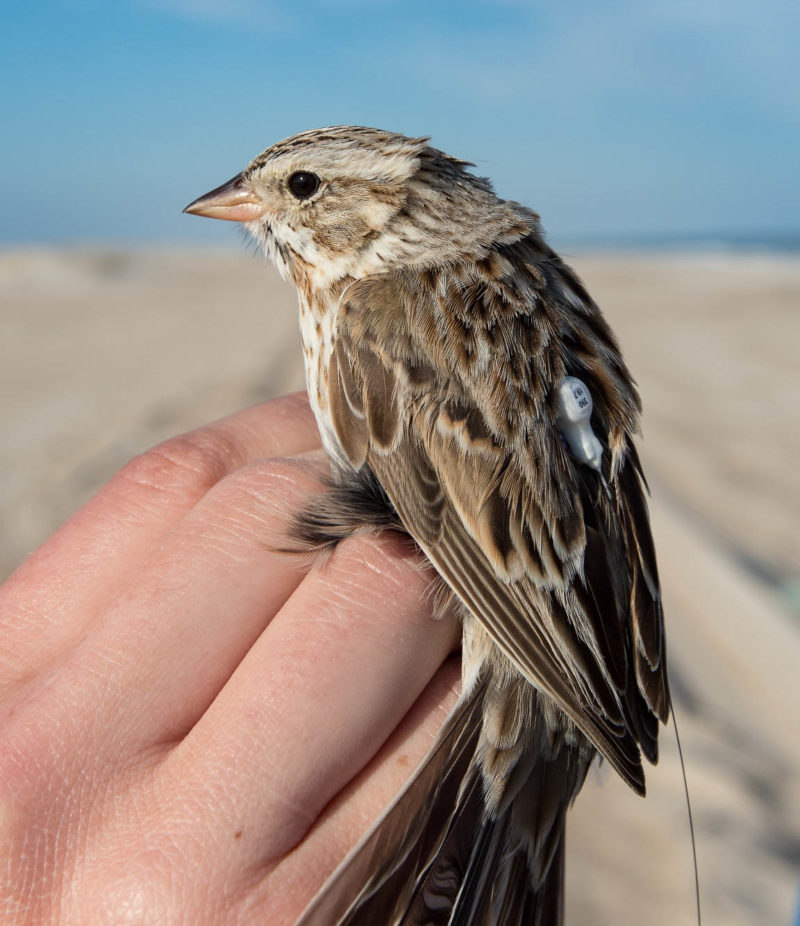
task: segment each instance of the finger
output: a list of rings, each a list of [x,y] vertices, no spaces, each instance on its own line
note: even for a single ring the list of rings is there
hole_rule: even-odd
[[[294,923],[314,895],[387,808],[433,745],[450,711],[455,707],[460,689],[460,655],[451,657],[444,663],[398,727],[372,760],[330,803],[301,844],[258,882],[247,898],[247,906],[255,922]]]
[[[116,767],[134,762],[136,755],[167,746],[182,738],[207,708],[255,640],[299,584],[305,574],[297,561],[277,551],[285,542],[286,509],[297,510],[318,487],[315,463],[298,459],[257,463],[243,468],[214,487],[163,541],[162,549],[120,594],[103,616],[103,621],[24,697],[24,709],[18,721],[25,727],[27,715],[47,715],[49,725],[68,735],[72,752],[86,755],[80,775],[111,775]]]
[[[299,453],[318,446],[319,439],[305,395],[299,393],[251,408],[169,441],[136,458],[19,568],[0,590],[0,638],[4,639],[0,659],[0,691],[32,676],[79,636],[97,613],[141,567],[148,554],[215,484],[237,469],[258,459]]]
[[[397,534],[352,538],[339,546],[327,565],[311,573],[264,632],[205,715],[165,763],[164,778],[177,806],[186,793],[206,804],[204,843],[215,853],[239,831],[235,849],[225,863],[235,870],[284,855],[301,840],[328,802],[367,764],[391,734],[456,644],[458,632],[455,619],[431,620],[430,576],[420,571],[417,555]]]
[[[253,844],[243,853],[249,830],[236,828],[234,819],[222,832],[206,826],[228,769],[215,770],[213,784],[195,779],[155,789],[148,795],[137,789],[135,801],[103,822],[99,844],[88,838],[89,858],[81,867],[83,893],[91,907],[81,906],[80,922],[115,922],[129,919],[132,900],[137,909],[157,911],[162,921],[267,923],[277,926],[290,926],[340,859],[392,798],[427,751],[457,697],[458,658],[446,662],[369,766],[335,798],[307,839],[276,865],[253,865]],[[93,830],[82,821],[81,832]],[[171,778],[183,770],[170,768]]]

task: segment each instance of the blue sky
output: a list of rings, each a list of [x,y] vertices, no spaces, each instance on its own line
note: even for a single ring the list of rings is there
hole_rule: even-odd
[[[368,124],[412,134],[430,134],[438,147],[475,162],[480,173],[492,177],[499,193],[537,208],[553,239],[657,234],[800,232],[800,83],[797,66],[800,5],[794,0],[565,0],[561,3],[512,0],[445,2],[406,0],[314,0],[308,3],[267,0],[5,0],[0,11],[0,75],[3,87],[0,156],[0,243],[236,242],[234,228],[179,214],[185,203],[231,176],[268,144],[295,131],[327,124]]]

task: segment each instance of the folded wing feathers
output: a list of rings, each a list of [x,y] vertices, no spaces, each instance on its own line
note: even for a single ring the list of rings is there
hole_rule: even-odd
[[[567,461],[556,433],[542,439],[531,424],[527,438],[535,450],[528,464],[493,432],[476,403],[452,384],[437,383],[436,396],[449,395],[448,401],[433,401],[437,357],[419,362],[420,376],[408,376],[408,365],[383,344],[378,348],[370,331],[369,304],[358,304],[358,290],[354,290],[335,351],[338,379],[347,396],[336,403],[338,415],[363,407],[370,442],[367,458],[406,526],[468,608],[480,619],[504,654],[535,684],[551,695],[637,791],[644,786],[636,739],[641,739],[648,755],[652,754],[650,727],[637,702],[628,692],[628,663],[632,661],[638,686],[650,709],[662,717],[667,696],[660,650],[663,646],[654,558],[637,464],[622,465],[616,482],[618,536],[626,542],[630,578],[612,580],[603,545],[614,539],[611,533],[587,531],[587,524],[615,518],[613,513],[585,515],[584,507],[597,503],[570,478],[575,466]],[[538,462],[547,467],[546,477],[533,485],[524,473]],[[414,334],[399,327],[399,351]],[[407,301],[395,278],[390,286],[395,298]],[[379,283],[372,281],[364,292],[375,298]],[[361,439],[350,439],[355,451],[361,451]],[[649,597],[645,601],[639,588],[643,580]],[[626,635],[632,636],[634,654],[630,654]],[[551,477],[555,466],[562,484]],[[620,585],[628,585],[622,601]]]

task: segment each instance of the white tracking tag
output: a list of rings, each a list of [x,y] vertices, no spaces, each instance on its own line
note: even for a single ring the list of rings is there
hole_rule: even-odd
[[[558,388],[559,415],[557,422],[557,427],[567,442],[574,457],[580,462],[589,465],[602,475],[601,463],[603,448],[601,443],[592,430],[590,422],[593,406],[591,395],[587,386],[578,377],[566,376]]]

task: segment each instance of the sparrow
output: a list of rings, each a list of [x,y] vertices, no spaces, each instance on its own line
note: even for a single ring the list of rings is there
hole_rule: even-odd
[[[456,607],[462,620],[462,694],[433,747],[405,788],[315,897],[300,919],[303,926],[425,924],[472,926],[563,923],[565,816],[596,756],[605,759],[637,794],[646,791],[641,755],[656,763],[659,721],[666,723],[670,704],[661,598],[643,474],[633,437],[639,430],[640,399],[612,330],[574,272],[546,245],[537,213],[496,196],[489,181],[472,174],[471,164],[431,147],[430,140],[364,127],[340,126],[303,132],[270,146],[231,180],[185,207],[192,214],[239,221],[298,291],[308,395],[332,469],[328,490],[297,518],[292,530],[310,549],[327,550],[352,532],[388,528],[406,531],[436,570],[442,608]],[[587,411],[579,438],[570,429],[565,390]]]

